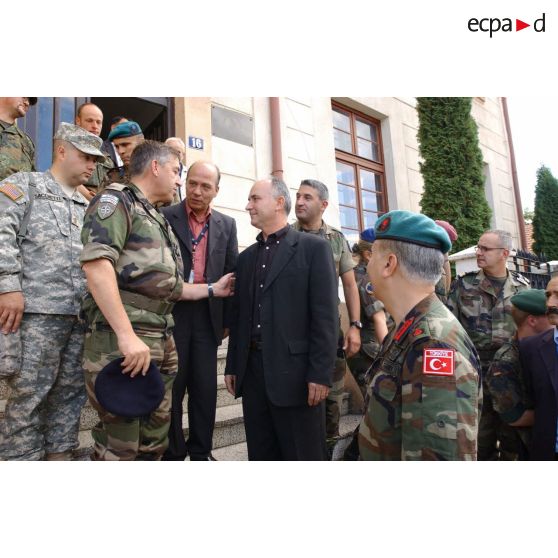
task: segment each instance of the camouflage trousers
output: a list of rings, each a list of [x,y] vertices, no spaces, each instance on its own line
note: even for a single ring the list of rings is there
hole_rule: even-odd
[[[49,454],[69,453],[78,446],[78,436],[80,413],[86,398],[81,364],[84,331],[76,316],[33,314],[25,313],[21,325],[22,351],[22,365],[18,374],[10,378],[8,383],[11,390],[6,407],[4,420],[0,421],[0,457],[11,460],[38,460]]]
[[[344,390],[344,378],[346,367],[346,359],[342,348],[344,343],[344,332],[340,329],[338,344],[338,349],[337,356],[335,363],[332,385],[326,400],[326,436],[330,444],[333,440],[339,436],[340,409]]]
[[[361,348],[357,354],[347,359],[347,364],[351,373],[355,379],[361,391],[363,398],[366,398],[366,374],[373,362],[379,352],[380,346],[375,338],[373,333],[362,329],[361,336]]]
[[[178,366],[177,352],[172,335],[165,336],[159,331],[136,331],[139,338],[150,347],[152,359],[160,369],[165,387],[165,394],[160,406],[147,417],[131,418],[121,417],[110,413],[99,404],[95,396],[95,382],[100,371],[111,361],[122,356],[119,351],[116,335],[111,331],[102,331],[97,330],[86,333],[83,361],[87,394],[93,408],[99,413],[100,422],[91,430],[94,443],[94,460],[116,461],[121,460],[160,460],[168,445],[168,435],[172,397],[172,387]]]
[[[498,413],[494,410],[491,398],[486,386],[483,386],[483,402],[482,411],[479,423],[478,438],[478,461],[502,460],[509,461],[517,460],[525,454],[526,449],[515,428],[503,422]]]

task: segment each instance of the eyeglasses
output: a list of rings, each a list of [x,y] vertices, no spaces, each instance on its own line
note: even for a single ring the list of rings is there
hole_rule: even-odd
[[[488,247],[481,245],[477,245],[476,247],[475,245],[475,250],[482,253],[494,250],[505,249],[507,248],[502,247]]]

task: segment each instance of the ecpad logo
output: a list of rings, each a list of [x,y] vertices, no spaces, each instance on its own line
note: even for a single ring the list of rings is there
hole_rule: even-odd
[[[468,22],[468,29],[472,32],[488,32],[491,39],[493,34],[500,31],[503,32],[507,32],[520,31],[532,25],[519,19],[515,18],[515,30],[513,26],[512,18],[480,18],[482,19],[472,18]],[[541,17],[535,20],[532,26],[535,32],[545,32],[545,13],[543,13]]]

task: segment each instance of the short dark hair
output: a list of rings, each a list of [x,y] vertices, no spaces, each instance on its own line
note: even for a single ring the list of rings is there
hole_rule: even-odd
[[[77,117],[81,118],[81,114],[84,108],[88,106],[93,106],[100,110],[102,113],[102,110],[95,104],[91,102],[85,102],[78,106],[76,113],[76,117]]]
[[[217,176],[216,185],[218,188],[220,181],[221,177],[220,170],[217,165],[212,162],[208,161],[195,161],[195,162],[191,164],[187,171],[186,178],[187,181],[191,170],[196,164],[200,164],[203,163],[208,164],[214,167]]]
[[[329,199],[329,192],[327,186],[323,183],[317,180],[313,179],[305,179],[301,181],[300,186],[308,186],[316,190],[321,201],[325,201]]]
[[[131,177],[141,175],[154,159],[162,164],[166,163],[170,157],[176,157],[179,161],[179,154],[176,150],[169,146],[159,142],[151,140],[146,140],[136,146],[132,153],[129,165],[129,172]]]
[[[111,126],[117,124],[120,120],[125,119],[127,118],[123,116],[116,116],[111,119]]]

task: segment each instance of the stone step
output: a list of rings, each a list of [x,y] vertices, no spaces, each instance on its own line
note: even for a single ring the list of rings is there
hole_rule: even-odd
[[[214,449],[212,453],[216,460],[221,461],[247,461],[248,459],[247,446],[245,441],[240,443],[236,444]],[[362,415],[358,414],[347,414],[341,417],[339,428],[340,436],[344,436],[353,432],[360,422]]]
[[[213,438],[213,447],[218,448],[239,443],[245,441],[245,434],[243,422],[242,407],[241,403],[218,408],[216,415],[216,421]],[[76,457],[80,458],[90,453],[93,443],[90,428],[79,431],[79,447],[76,453]],[[184,417],[184,435],[188,436],[188,425],[187,414]]]

